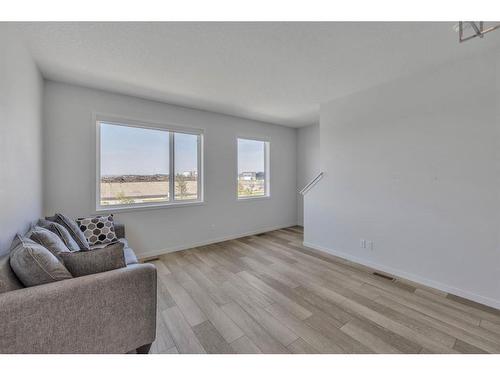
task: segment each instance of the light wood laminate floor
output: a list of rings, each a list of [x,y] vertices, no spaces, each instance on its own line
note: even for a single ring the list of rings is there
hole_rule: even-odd
[[[404,280],[389,280],[373,274],[372,269],[302,246],[302,230],[299,226],[164,255],[154,262],[158,271],[158,295],[157,338],[152,348],[152,353],[500,353],[500,311]]]

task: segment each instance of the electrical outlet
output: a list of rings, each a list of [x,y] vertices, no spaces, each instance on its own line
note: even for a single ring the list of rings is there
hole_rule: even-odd
[[[360,248],[366,248],[366,241],[365,239],[361,239],[360,242]]]
[[[374,246],[374,242],[372,241],[367,241],[367,249],[370,249],[368,250],[373,251]]]

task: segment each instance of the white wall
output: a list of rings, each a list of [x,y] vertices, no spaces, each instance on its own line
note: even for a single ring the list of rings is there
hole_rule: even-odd
[[[319,124],[315,124],[297,129],[297,188],[301,189],[315,177],[320,171],[320,137]],[[297,210],[298,220],[297,218],[298,225],[303,225],[303,209],[304,205],[303,196],[298,194],[297,202],[298,204]]]
[[[9,249],[12,238],[16,232],[24,232],[32,221],[40,216],[42,208],[42,178],[41,133],[42,79],[31,57],[13,33],[10,25],[0,23],[0,167],[0,255]]]
[[[94,214],[95,207],[93,197],[95,186],[95,124],[93,120],[93,112],[118,116],[142,121],[200,128],[205,129],[205,204],[200,206],[153,209],[141,211],[123,212],[116,215],[117,220],[125,224],[129,242],[140,256],[147,256],[274,228],[295,225],[297,220],[296,197],[296,133],[295,129],[206,112],[70,85],[46,81],[44,92],[45,150],[45,177],[44,212],[49,215],[59,210],[73,216]],[[271,198],[241,201],[236,198],[236,136],[267,138],[270,142],[271,164]]]
[[[320,118],[321,140],[321,161],[326,173],[325,178],[311,193],[306,201],[305,216],[305,242],[314,247],[465,297],[500,308],[500,137],[499,54],[483,53],[474,59],[454,62],[427,72],[402,79],[322,105]],[[374,250],[360,249],[361,238],[374,241]]]

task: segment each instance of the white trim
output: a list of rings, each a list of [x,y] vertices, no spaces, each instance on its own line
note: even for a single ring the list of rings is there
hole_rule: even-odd
[[[101,113],[97,112],[93,112],[93,117],[95,122],[105,122],[113,124],[129,126],[136,127],[140,127],[150,129],[154,129],[168,131],[177,131],[182,133],[201,134],[205,133],[205,129],[187,126],[171,122],[162,123],[154,121],[135,119],[137,118],[121,117],[123,116]]]
[[[270,198],[271,196],[271,164],[270,162],[271,158],[270,151],[271,146],[270,141],[265,141],[265,187],[266,197]]]
[[[197,168],[197,174],[198,178],[197,185],[198,200],[204,203],[205,180],[203,167],[205,158],[204,157],[204,133],[200,133],[197,138],[197,150],[198,154],[197,163],[198,161]]]
[[[95,154],[96,157],[94,165],[94,174],[95,182],[94,180],[93,199],[93,204],[92,211],[97,212],[97,208],[101,205],[97,203],[100,202],[100,188],[101,190],[100,181],[100,173],[101,151],[101,145],[100,124],[95,113],[94,113],[92,118],[93,120],[93,129],[94,131],[93,138],[96,142],[95,147],[96,147]]]
[[[92,117],[94,124],[96,147],[95,177],[94,202],[93,212],[97,213],[117,211],[122,212],[140,210],[166,208],[195,205],[199,205],[204,203],[204,195],[205,181],[204,174],[203,153],[204,129],[148,122],[125,118],[112,115],[107,115],[94,112]],[[101,129],[100,127],[102,123],[127,127],[131,127],[162,131],[168,132],[169,136],[169,199],[165,202],[159,202],[101,206],[100,201],[100,187],[101,173],[100,169],[101,155]],[[177,133],[191,134],[197,136],[197,176],[198,180],[197,187],[198,199],[186,200],[175,200],[175,163],[174,134]]]
[[[433,288],[449,293],[489,306],[500,309],[500,301],[471,292],[456,288],[440,282],[432,280],[384,265],[360,258],[344,252],[334,250],[308,242],[303,241],[303,245],[307,247],[333,255],[374,269],[424,285]]]
[[[260,196],[255,196],[241,197],[237,198],[237,202],[245,202],[257,200],[267,200],[271,198],[270,196],[262,195]]]
[[[113,213],[120,214],[118,213],[141,211],[149,210],[162,209],[177,208],[185,206],[203,206],[207,204],[207,201],[189,200],[184,200],[182,201],[177,201],[173,203],[157,204],[152,203],[148,205],[144,205],[138,204],[132,207],[127,205],[110,205],[98,210],[94,210],[94,214],[109,213]]]
[[[160,250],[156,250],[150,251],[144,253],[136,254],[140,260],[163,255],[174,252],[217,243],[236,239],[248,236],[269,232],[281,229],[286,228],[292,227],[297,225],[295,222],[290,224],[267,227],[258,230],[232,235],[225,236],[204,241],[196,242],[184,245],[176,246]]]
[[[174,142],[175,144],[174,132],[169,132],[169,199],[168,203],[170,204],[173,202],[175,193],[175,157],[174,146],[175,148]]]

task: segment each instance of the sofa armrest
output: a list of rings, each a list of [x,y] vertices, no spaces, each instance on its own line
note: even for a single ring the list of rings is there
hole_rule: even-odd
[[[115,222],[114,225],[115,233],[118,239],[119,238],[125,238],[125,225],[120,223]]]
[[[97,274],[17,290],[0,294],[0,353],[125,353],[154,341],[156,329],[156,268],[150,264],[136,264],[128,267]]]

